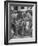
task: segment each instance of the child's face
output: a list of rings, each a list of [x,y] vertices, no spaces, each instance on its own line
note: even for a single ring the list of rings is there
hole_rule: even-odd
[[[25,23],[27,24],[26,25],[28,26],[29,25],[29,21]]]

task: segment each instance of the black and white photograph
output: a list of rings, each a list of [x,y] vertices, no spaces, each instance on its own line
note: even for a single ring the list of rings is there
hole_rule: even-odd
[[[36,43],[37,41],[37,19],[36,21],[37,15],[37,2],[25,2],[21,1],[23,2],[19,1],[20,2],[16,1],[17,2],[13,1],[6,1],[8,2],[5,1],[4,5],[6,5],[4,7],[5,11],[4,9],[5,13],[5,16],[4,14],[5,18],[5,35],[4,33],[5,37],[4,35],[5,40],[4,38],[5,41],[4,41],[6,45],[8,43],[9,44],[13,43],[12,44],[16,43],[14,44],[25,43]]]

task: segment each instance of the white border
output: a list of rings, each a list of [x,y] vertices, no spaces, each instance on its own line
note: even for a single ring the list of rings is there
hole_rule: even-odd
[[[30,37],[26,38],[28,37],[24,38],[20,39],[21,38],[17,39],[11,39],[7,42],[10,43],[21,42],[30,42],[35,41],[35,3],[32,9],[33,13],[33,19],[32,17],[33,23],[33,30],[32,35],[33,37],[32,38]],[[8,5],[9,6],[10,3],[8,3]],[[9,7],[8,7],[8,11],[9,11]],[[8,14],[9,17],[9,12]],[[7,23],[9,24],[9,22]],[[9,26],[10,25],[8,25],[8,26]],[[9,32],[9,29],[8,30]]]

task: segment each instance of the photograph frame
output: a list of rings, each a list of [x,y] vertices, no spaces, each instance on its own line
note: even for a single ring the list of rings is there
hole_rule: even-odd
[[[4,1],[4,43],[5,45],[9,45],[9,44],[31,44],[31,43],[37,43],[37,2],[31,2],[31,1]],[[8,4],[9,2],[12,2],[12,3],[33,3],[33,4],[36,4],[36,7],[35,7],[35,41],[32,42],[17,42],[17,43],[8,43]],[[6,16],[6,17],[5,16]],[[6,19],[6,20],[5,19]],[[5,24],[6,23],[6,24]],[[6,26],[5,26],[6,25]]]

